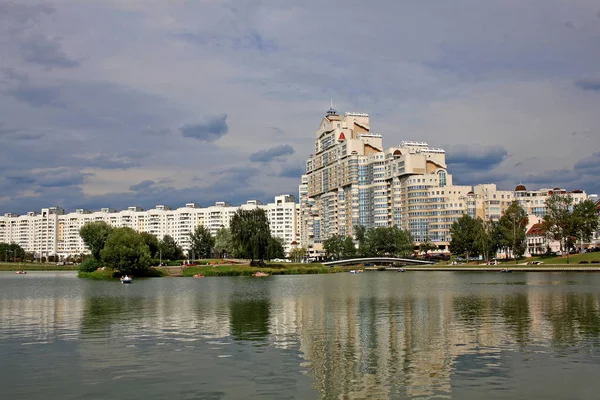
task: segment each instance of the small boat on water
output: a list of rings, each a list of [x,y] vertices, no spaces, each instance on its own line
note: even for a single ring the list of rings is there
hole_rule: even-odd
[[[511,273],[514,271],[508,268],[504,268],[499,271],[502,273]]]
[[[398,272],[405,272],[405,269],[401,268],[396,271]]]
[[[120,281],[124,284],[128,284],[132,283],[132,278],[126,275],[127,276],[121,277]]]
[[[18,270],[20,271],[17,271],[14,273],[19,274],[27,274],[27,272],[22,270]]]
[[[261,271],[259,271],[253,274],[252,275],[252,276],[257,277],[265,277],[270,275]]]
[[[195,274],[194,273],[193,278],[203,278],[206,277],[202,274]]]
[[[363,271],[361,270],[350,270],[349,272],[352,274],[358,274]]]

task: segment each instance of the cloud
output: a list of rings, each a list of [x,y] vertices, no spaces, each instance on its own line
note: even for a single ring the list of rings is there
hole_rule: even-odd
[[[210,118],[206,122],[194,124],[187,124],[180,128],[182,136],[196,139],[205,142],[214,142],[226,134],[229,128],[227,122],[227,114],[222,114],[222,115]]]
[[[499,145],[493,145],[489,146],[481,145],[452,145],[446,147],[446,160],[449,169],[464,170],[489,170],[494,168],[500,164],[508,155],[508,151],[503,147]]]
[[[276,135],[280,136],[284,136],[285,133],[283,129],[276,127],[270,127],[270,129],[272,129],[275,134]]]
[[[225,48],[233,50],[252,51],[256,51],[262,53],[271,53],[278,50],[277,46],[274,41],[266,38],[260,33],[251,30],[240,32],[236,35],[235,33],[227,35],[221,32],[217,33],[203,32],[186,32],[175,34],[174,37],[185,41],[193,45],[201,46],[216,49],[221,48]]]
[[[81,64],[79,61],[68,57],[61,47],[60,40],[57,38],[49,38],[40,34],[35,34],[22,41],[20,47],[21,55],[25,61],[47,67],[72,68],[77,67]]]
[[[600,126],[600,99],[595,91],[600,55],[596,50],[600,27],[595,16],[599,8],[593,1],[571,0],[567,9],[556,2],[542,2],[539,7],[521,8],[522,1],[482,2],[459,0],[434,11],[427,2],[390,2],[379,8],[355,1],[350,8],[342,0],[293,2],[255,1],[241,3],[230,0],[203,2],[126,1],[46,2],[0,1],[0,108],[4,130],[20,129],[0,136],[0,213],[58,204],[68,208],[164,204],[179,205],[192,200],[206,205],[218,200],[240,203],[251,197],[269,201],[274,193],[296,192],[303,161],[314,149],[314,131],[333,97],[338,111],[368,111],[373,131],[383,134],[385,148],[404,140],[422,140],[443,148],[443,143],[480,143],[480,147],[446,148],[454,183],[495,183],[510,190],[530,173],[536,181],[547,171],[575,170],[580,179],[565,183],[588,190],[599,186],[584,169],[575,169],[573,163],[600,148],[600,137],[594,127]],[[30,184],[8,184],[6,176],[59,168],[90,173],[80,184],[66,187],[42,187],[35,178]],[[249,154],[280,145],[290,145],[295,155],[282,155],[268,166],[249,162]],[[210,121],[226,111],[225,129],[206,128]],[[132,192],[129,187],[144,181],[156,181],[147,191]],[[420,34],[411,41],[397,41],[397,37],[413,37],[417,29]],[[330,21],[333,14],[351,30]],[[567,29],[563,22],[572,21],[575,29]],[[199,140],[200,146],[190,145],[190,137]],[[571,131],[592,133],[572,136]],[[94,20],[80,19],[90,13]],[[124,154],[133,149],[140,154]]]
[[[44,4],[28,5],[17,2],[9,1],[0,3],[0,19],[12,20],[22,24],[33,21],[37,21],[39,16],[44,14],[48,15],[53,13],[56,10],[49,4]]]
[[[10,135],[18,132],[22,129],[16,128],[9,128],[5,127],[5,124],[1,123],[0,124],[0,137],[6,135]]]
[[[154,136],[165,136],[171,133],[170,129],[166,128],[148,128],[142,131],[143,135]]]
[[[155,184],[155,181],[151,180],[146,180],[134,185],[129,186],[130,190],[137,192],[139,191],[143,191],[148,189]]]
[[[582,159],[575,163],[574,168],[577,171],[584,173],[591,174],[596,176],[600,175],[600,152],[595,152],[592,156],[586,157]]]
[[[580,174],[572,170],[566,169],[562,169],[558,170],[549,170],[536,173],[528,173],[522,178],[523,184],[539,184],[548,187],[552,186],[553,187],[564,185],[567,183],[571,183],[575,182],[580,178]]]
[[[140,162],[130,160],[133,158],[140,158],[137,156],[131,157],[131,155],[121,154],[122,155],[97,155],[89,158],[77,157],[74,158],[74,163],[79,164],[85,168],[94,168],[106,170],[111,170],[115,169],[120,170],[124,170],[140,166]]]
[[[575,86],[581,89],[588,91],[600,91],[600,79],[584,79],[586,80],[581,80],[575,81]]]
[[[5,176],[13,185],[37,185],[43,188],[59,187],[76,186],[82,184],[89,174],[83,173],[79,170],[67,168],[58,168],[54,169],[49,169],[38,171],[31,170],[27,171],[23,171],[16,173],[10,173]]]
[[[297,179],[299,185],[300,181],[301,175],[305,174],[306,170],[306,168],[304,164],[300,165],[294,166],[285,166],[279,171],[277,175],[280,177]]]
[[[3,93],[36,108],[43,107],[57,107],[61,108],[65,106],[64,102],[61,98],[60,87],[54,86],[37,84],[33,83],[28,74],[10,69],[5,69],[2,71],[5,76],[8,88]]]
[[[40,108],[41,107],[56,107],[63,108],[66,104],[61,100],[60,89],[56,87],[51,87],[35,86],[24,84],[8,90],[4,93],[15,98],[34,107]]]
[[[256,162],[267,163],[272,161],[276,159],[284,159],[284,156],[291,155],[295,153],[294,148],[289,145],[285,144],[264,150],[261,150],[251,154],[249,158],[251,162]]]

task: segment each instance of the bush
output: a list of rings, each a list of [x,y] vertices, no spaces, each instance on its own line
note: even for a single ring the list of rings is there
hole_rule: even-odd
[[[79,271],[78,276],[79,278],[100,279],[112,279],[120,277],[120,273],[111,269],[107,269],[105,270],[96,270],[92,272]]]
[[[588,261],[584,261],[586,260],[582,261],[579,261],[579,264],[588,264]]]
[[[84,272],[91,272],[96,271],[100,266],[101,268],[101,263],[96,259],[92,256],[85,258],[85,262],[84,260],[79,267],[79,271]]]

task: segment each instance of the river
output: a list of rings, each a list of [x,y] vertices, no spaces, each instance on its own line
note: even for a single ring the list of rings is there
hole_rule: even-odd
[[[24,276],[0,271],[0,387],[2,399],[386,399],[597,399],[600,387],[600,274],[570,273],[369,272],[357,275],[345,274],[295,276],[137,279],[133,284],[78,279],[73,272],[31,272]]]

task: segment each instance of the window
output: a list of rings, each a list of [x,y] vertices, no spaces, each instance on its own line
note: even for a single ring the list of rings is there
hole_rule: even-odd
[[[446,186],[446,172],[442,170],[441,169],[438,173],[439,185],[443,187],[444,186]]]

